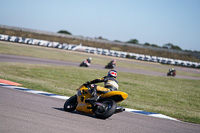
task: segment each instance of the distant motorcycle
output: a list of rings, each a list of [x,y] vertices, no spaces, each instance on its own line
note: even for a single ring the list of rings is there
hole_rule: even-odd
[[[87,59],[83,61],[80,65],[80,67],[89,67],[90,65],[90,64],[87,60]]]
[[[114,60],[110,62],[105,66],[105,68],[110,69],[112,69],[116,67],[116,60]]]
[[[175,78],[176,74],[176,71],[169,71],[167,74],[167,76],[174,76]]]

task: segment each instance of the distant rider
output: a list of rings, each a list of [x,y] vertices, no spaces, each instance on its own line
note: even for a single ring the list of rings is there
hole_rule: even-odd
[[[90,58],[86,59],[88,63],[91,63],[92,57],[88,57]]]
[[[173,72],[177,71],[173,68],[169,69],[169,72]]]
[[[99,78],[92,81],[89,81],[82,85],[86,86],[92,84],[101,83],[99,82],[104,82],[104,87],[102,87],[95,85],[90,85],[92,86],[91,90],[92,98],[86,99],[86,102],[90,102],[91,103],[97,101],[98,98],[97,93],[102,94],[104,94],[111,91],[115,91],[118,90],[119,85],[118,84],[117,80],[116,79],[117,75],[117,71],[113,70],[110,70],[107,75],[108,76],[102,77],[104,78]]]
[[[91,63],[92,58],[90,57],[86,59],[80,64],[81,68],[82,66],[89,67]]]
[[[116,66],[116,60],[115,59],[113,60],[108,64],[110,65],[115,64]]]

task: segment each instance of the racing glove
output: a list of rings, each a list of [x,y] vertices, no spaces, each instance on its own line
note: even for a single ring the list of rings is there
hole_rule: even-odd
[[[90,84],[92,83],[89,81],[88,81],[82,85],[86,86]]]

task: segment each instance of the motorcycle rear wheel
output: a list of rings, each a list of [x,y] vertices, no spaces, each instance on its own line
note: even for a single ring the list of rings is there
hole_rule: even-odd
[[[102,102],[101,101],[102,106],[98,106],[94,111],[96,117],[102,119],[106,119],[110,117],[115,113],[117,105],[115,101],[111,99],[108,99],[106,100]]]
[[[71,97],[65,102],[64,106],[64,110],[68,112],[71,112],[75,110],[77,106],[78,102],[77,100],[77,96],[75,95]]]

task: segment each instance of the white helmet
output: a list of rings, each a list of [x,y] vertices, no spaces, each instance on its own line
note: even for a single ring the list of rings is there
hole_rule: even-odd
[[[87,58],[91,61],[92,59],[92,57]]]

